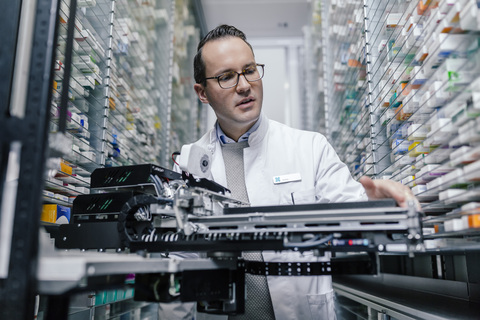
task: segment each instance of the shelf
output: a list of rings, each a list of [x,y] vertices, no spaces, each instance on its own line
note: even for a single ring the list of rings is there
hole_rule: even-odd
[[[466,301],[468,288],[466,284],[453,281],[428,279],[424,278],[383,274],[379,276],[335,276],[333,286],[338,295],[344,296],[394,318],[401,319],[430,319],[435,320],[460,319],[474,319],[478,317],[478,310],[480,310],[480,303]],[[433,293],[430,289],[438,291]]]
[[[325,118],[327,138],[356,179],[364,175],[379,179],[391,179],[411,188],[420,202],[427,217],[441,217],[437,227],[449,229],[451,224],[457,224],[448,213],[468,203],[480,201],[478,169],[480,134],[478,129],[480,122],[480,42],[478,21],[480,10],[474,1],[389,1],[351,1],[348,5],[339,5],[334,1],[318,1],[321,32],[312,35],[322,38],[323,47],[329,48],[312,59],[323,59],[323,70],[317,70],[325,81]],[[469,227],[463,226],[466,235],[470,235]],[[452,235],[443,234],[451,242]]]
[[[40,255],[37,274],[39,293],[47,295],[60,295],[75,289],[88,290],[89,278],[95,278],[94,287],[102,285],[124,285],[128,275],[143,273],[175,273],[187,270],[210,270],[223,268],[232,269],[236,268],[236,260],[216,260],[196,258],[189,259],[145,258],[135,254],[101,252],[103,253],[91,252],[56,251]]]

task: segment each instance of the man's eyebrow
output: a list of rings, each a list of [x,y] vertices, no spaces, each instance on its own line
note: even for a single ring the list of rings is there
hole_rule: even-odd
[[[233,71],[236,71],[231,68],[227,68],[229,69],[224,69],[221,71],[217,73],[217,77],[219,75]],[[251,62],[246,64],[242,67],[242,71],[247,68],[253,66],[257,64],[255,62]]]
[[[257,64],[255,62],[251,62],[249,63],[244,65],[243,68],[244,69],[245,69],[249,67],[254,66]]]

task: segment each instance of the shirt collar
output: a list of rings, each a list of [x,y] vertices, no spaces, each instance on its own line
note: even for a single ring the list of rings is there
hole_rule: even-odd
[[[216,134],[218,139],[221,143],[222,144],[236,143],[236,141],[230,138],[224,133],[219,124],[217,120],[216,127]],[[260,125],[261,120],[261,116],[259,118],[253,126],[237,140],[239,141],[237,142],[248,141],[250,134],[256,131]]]

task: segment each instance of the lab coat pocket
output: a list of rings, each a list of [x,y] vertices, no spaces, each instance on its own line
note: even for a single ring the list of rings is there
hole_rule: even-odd
[[[336,320],[335,305],[335,294],[333,290],[325,294],[307,295],[308,303],[310,308],[311,316],[311,320]]]
[[[314,203],[315,201],[315,188],[311,188],[304,190],[300,190],[288,193],[282,194],[281,204],[305,204]]]

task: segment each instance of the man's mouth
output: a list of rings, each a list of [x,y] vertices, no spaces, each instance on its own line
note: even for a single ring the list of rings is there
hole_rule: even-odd
[[[241,106],[239,105],[244,105],[254,101],[254,99],[252,98],[247,98],[245,99],[244,99],[241,101],[240,102],[238,105]]]

